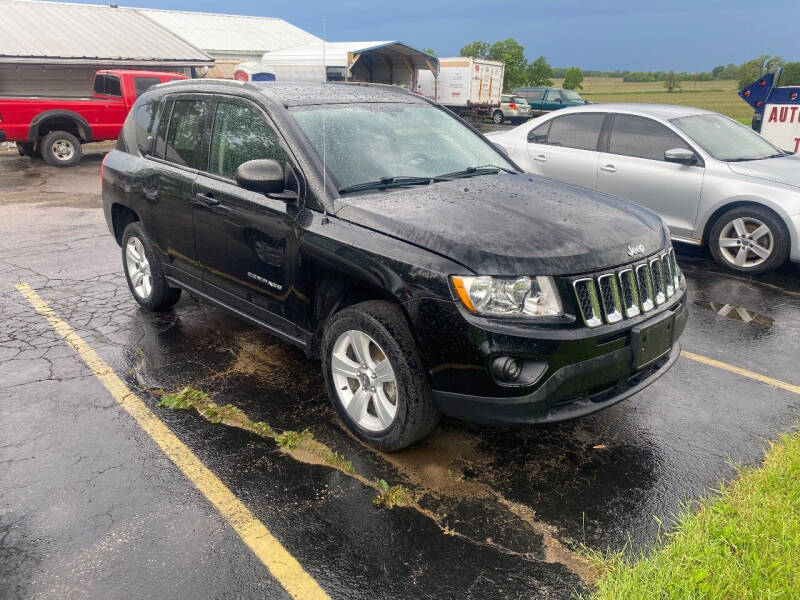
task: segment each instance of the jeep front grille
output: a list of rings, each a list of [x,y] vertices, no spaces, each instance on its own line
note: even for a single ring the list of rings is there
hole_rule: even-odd
[[[606,272],[578,277],[572,281],[581,315],[585,324],[590,327],[597,327],[605,323],[611,324],[646,313],[663,304],[678,291],[680,276],[673,249],[669,249],[640,262],[625,266],[615,271]]]

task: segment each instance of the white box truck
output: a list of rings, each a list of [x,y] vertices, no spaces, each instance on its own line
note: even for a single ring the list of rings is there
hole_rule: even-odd
[[[446,106],[458,114],[464,116],[490,117],[493,109],[500,105],[504,73],[504,62],[470,57],[439,58],[439,78],[435,78],[431,71],[420,71],[417,80],[417,92]]]

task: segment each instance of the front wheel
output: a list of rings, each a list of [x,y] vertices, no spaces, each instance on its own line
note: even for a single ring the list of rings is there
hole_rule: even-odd
[[[498,110],[495,110],[492,116],[492,121],[496,124],[502,124],[504,121],[504,115],[502,111]]]
[[[732,270],[754,274],[766,273],[779,267],[787,260],[790,247],[789,236],[784,223],[771,210],[758,206],[743,206],[728,211],[719,217],[710,230],[708,241],[712,255],[719,264]]]
[[[79,139],[70,133],[63,131],[54,131],[47,134],[42,140],[40,144],[41,153],[46,162],[57,167],[70,167],[76,164],[81,160],[82,154],[82,147]]]
[[[153,251],[151,242],[140,222],[136,221],[127,226],[123,232],[122,245],[122,257],[124,269],[129,288],[136,301],[143,307],[152,311],[159,311],[167,309],[176,303],[180,297],[181,289],[169,287],[160,261]]]
[[[326,325],[322,341],[322,359],[323,373],[331,400],[341,419],[358,438],[379,450],[386,451],[398,450],[424,438],[434,429],[440,418],[440,413],[434,402],[425,371],[415,343],[400,309],[390,303],[382,301],[370,301],[346,308],[333,316]]]

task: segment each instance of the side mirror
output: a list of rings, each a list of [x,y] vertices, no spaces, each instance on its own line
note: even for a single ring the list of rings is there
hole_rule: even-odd
[[[506,157],[509,157],[508,151],[501,145],[495,142],[492,142],[493,147],[501,154]]]
[[[285,178],[284,169],[279,161],[272,159],[258,159],[242,163],[237,169],[235,175],[235,179],[238,185],[243,188],[248,190],[265,194],[279,194],[285,190]]]
[[[562,98],[558,97],[560,98],[556,98],[555,101],[557,103],[563,103],[563,102]]]
[[[688,165],[694,164],[696,162],[697,158],[694,152],[685,148],[673,148],[665,151],[664,156],[664,160],[667,162],[678,163]]]
[[[139,144],[138,149],[143,156],[147,156],[153,154],[155,143],[155,139],[153,135],[148,135],[145,140],[143,144]]]

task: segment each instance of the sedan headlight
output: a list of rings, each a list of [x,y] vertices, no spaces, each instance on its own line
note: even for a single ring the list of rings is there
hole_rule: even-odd
[[[561,316],[563,312],[558,292],[552,277],[531,277],[525,276],[510,278],[483,276],[452,276],[451,280],[457,296],[468,311],[479,315],[492,316],[519,316],[538,317]]]

